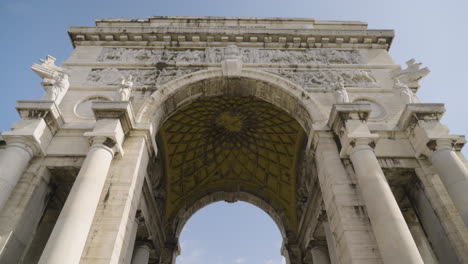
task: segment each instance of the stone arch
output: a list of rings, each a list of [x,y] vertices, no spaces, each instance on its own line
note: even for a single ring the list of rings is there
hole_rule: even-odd
[[[255,98],[270,104],[278,108],[296,122],[305,137],[299,136],[295,142],[305,150],[308,134],[312,129],[313,122],[326,120],[326,114],[321,112],[317,102],[306,93],[302,87],[280,76],[270,73],[256,70],[244,69],[241,74],[234,76],[224,76],[221,69],[208,69],[185,75],[163,85],[148,98],[144,102],[140,108],[136,118],[137,122],[150,124],[158,135],[164,124],[186,106],[209,98],[213,99],[219,97],[246,97]],[[190,216],[203,207],[213,202],[227,200],[238,200],[248,202],[258,207],[270,215],[279,228],[285,243],[292,243],[297,240],[297,213],[291,214],[291,210],[296,210],[295,194],[290,207],[285,208],[283,203],[278,203],[275,197],[271,197],[263,193],[259,193],[243,185],[239,189],[222,187],[222,188],[203,193],[189,201],[173,213],[166,214],[167,218],[163,219],[166,241],[177,241],[180,232]],[[159,143],[157,148],[161,148],[161,153],[166,152],[165,148]],[[296,183],[292,183],[292,190],[296,187]],[[297,178],[297,173],[289,174]],[[164,200],[169,199],[166,192]],[[166,213],[175,211],[165,209]],[[299,138],[304,139],[303,143]]]
[[[313,122],[327,119],[326,113],[322,112],[315,99],[310,97],[301,86],[282,77],[268,72],[250,69],[244,69],[239,75],[226,77],[221,69],[209,69],[190,73],[166,83],[160,87],[148,98],[143,103],[136,116],[137,122],[144,123],[151,123],[156,130],[157,130],[167,117],[181,107],[191,102],[195,99],[202,96],[213,96],[229,94],[240,95],[248,95],[257,97],[273,104],[283,109],[296,119],[307,132],[311,130]],[[236,82],[239,84],[244,84],[247,86],[242,90],[235,90],[234,86]],[[218,89],[212,87],[218,85]]]
[[[286,239],[293,234],[288,229],[288,218],[281,212],[279,208],[275,208],[264,199],[253,193],[243,191],[239,192],[219,191],[201,197],[195,202],[180,209],[177,215],[179,221],[175,223],[172,229],[174,237],[178,238],[183,228],[190,218],[197,212],[203,208],[211,204],[222,201],[233,203],[238,201],[242,201],[254,205],[271,217],[277,226],[283,238]]]

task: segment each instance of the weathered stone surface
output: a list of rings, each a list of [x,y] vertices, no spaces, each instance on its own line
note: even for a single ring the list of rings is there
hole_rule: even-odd
[[[63,263],[64,258],[75,263],[129,263],[132,258],[152,263],[173,263],[180,252],[179,235],[187,220],[200,208],[216,201],[244,201],[256,205],[273,218],[283,237],[282,253],[289,264],[317,262],[346,263],[418,263],[421,258],[432,263],[468,263],[468,236],[466,227],[468,163],[460,153],[465,137],[452,135],[440,121],[444,108],[439,104],[421,104],[415,95],[421,79],[430,71],[413,60],[408,61],[406,70],[395,64],[387,51],[393,38],[393,30],[371,30],[362,22],[318,21],[311,19],[264,18],[152,17],[145,19],[101,19],[92,27],[70,27],[69,34],[75,48],[67,61],[58,67],[51,56],[32,67],[43,79],[46,96],[38,101],[20,101],[17,107],[22,120],[0,136],[0,255],[0,262],[24,262]],[[60,180],[49,179],[61,174]]]

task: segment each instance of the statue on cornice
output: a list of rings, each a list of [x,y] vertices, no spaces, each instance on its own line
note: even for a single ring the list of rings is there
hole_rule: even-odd
[[[119,92],[121,101],[129,101],[130,99],[131,90],[134,84],[132,80],[133,79],[132,75],[128,75],[127,77],[121,77],[121,82]]]
[[[31,69],[42,78],[41,84],[44,88],[46,92],[42,98],[42,100],[49,100],[53,101],[58,105],[62,99],[64,95],[68,89],[70,84],[69,81],[69,76],[65,69],[55,65],[56,58],[48,55],[45,60],[40,59],[41,65],[37,64],[32,65]]]
[[[335,103],[339,103],[337,104],[344,103],[348,103],[349,101],[349,97],[347,92],[344,86],[344,82],[343,78],[339,77],[338,80],[335,85],[334,89],[334,93]]]
[[[404,84],[412,89],[418,89],[420,85],[419,86],[419,81],[428,74],[429,74],[430,70],[426,67],[425,68],[421,68],[422,63],[416,63],[415,59],[411,59],[406,62],[407,66],[407,68],[403,70],[401,69],[396,69],[392,71],[391,76],[391,77],[395,79],[398,78],[400,82],[404,83]]]
[[[418,98],[417,97],[407,85],[399,80],[398,78],[395,78],[393,88],[399,92],[400,99],[406,104],[414,103],[418,103],[420,102]]]

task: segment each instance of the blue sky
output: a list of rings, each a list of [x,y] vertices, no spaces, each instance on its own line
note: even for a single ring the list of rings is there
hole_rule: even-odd
[[[136,0],[132,1],[116,0],[83,0],[77,1],[55,0],[0,0],[0,20],[4,26],[0,36],[1,59],[0,78],[2,85],[0,131],[8,130],[18,118],[14,108],[16,100],[28,100],[39,99],[43,92],[39,79],[30,69],[31,65],[49,54],[57,58],[59,63],[68,57],[72,49],[66,30],[68,26],[80,26],[93,25],[96,18],[141,18],[158,15],[179,16],[305,17],[326,20],[352,20],[368,22],[371,29],[395,29],[396,35],[390,52],[396,63],[403,64],[407,59],[414,58],[432,71],[423,81],[418,95],[422,102],[446,103],[447,112],[443,120],[450,128],[453,134],[468,134],[467,69],[468,55],[466,45],[468,41],[467,26],[468,0],[447,0],[443,1],[427,0],[331,0],[327,1],[307,0],[229,0],[169,0],[164,1]],[[279,232],[267,215],[255,207],[241,203],[231,204],[218,203],[204,208],[191,219],[184,230],[181,239],[183,254],[178,260],[178,264],[199,263],[211,264],[226,263],[281,263],[278,246],[281,242]],[[269,250],[261,250],[255,245],[270,246]],[[252,244],[245,242],[251,240],[256,243]]]

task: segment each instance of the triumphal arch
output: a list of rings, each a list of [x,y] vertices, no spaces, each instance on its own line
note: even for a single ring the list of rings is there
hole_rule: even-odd
[[[402,66],[394,64],[388,52],[394,36],[393,30],[369,30],[366,23],[277,18],[152,17],[145,19],[101,19],[92,27],[70,27],[68,32],[74,49],[70,57],[58,67],[51,55],[31,67],[41,78],[45,94],[41,100],[18,102],[16,107],[21,118],[10,130],[1,133],[0,165],[0,263],[134,263],[173,263],[180,252],[178,237],[187,220],[202,207],[217,201],[244,201],[260,207],[275,221],[283,237],[282,253],[291,264],[366,263],[468,263],[468,165],[460,151],[465,141],[463,136],[453,135],[439,122],[445,110],[443,104],[420,102],[416,95],[420,79],[430,72],[412,59]]]

